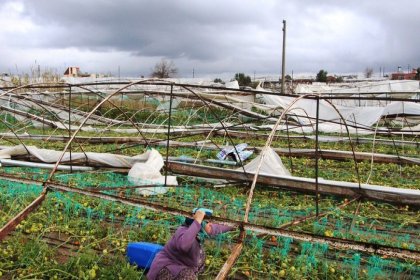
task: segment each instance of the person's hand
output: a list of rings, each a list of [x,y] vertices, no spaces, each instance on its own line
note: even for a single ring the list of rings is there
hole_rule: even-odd
[[[200,223],[198,224],[201,224],[205,216],[205,212],[201,211],[202,210],[197,210],[194,215],[193,218],[198,222]]]
[[[204,228],[205,232],[209,235],[211,235],[212,231],[212,223],[210,222],[206,224]]]

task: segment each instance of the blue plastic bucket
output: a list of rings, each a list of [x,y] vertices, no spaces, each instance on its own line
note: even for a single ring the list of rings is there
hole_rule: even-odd
[[[128,260],[131,264],[135,264],[139,267],[145,269],[149,269],[157,253],[163,249],[163,246],[158,244],[143,242],[133,242],[128,244],[127,249],[127,256]]]

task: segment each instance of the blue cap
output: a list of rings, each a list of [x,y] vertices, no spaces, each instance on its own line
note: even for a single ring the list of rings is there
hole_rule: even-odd
[[[205,213],[206,216],[212,216],[213,212],[213,210],[206,208],[194,208],[192,212],[194,215],[198,209],[199,210]]]

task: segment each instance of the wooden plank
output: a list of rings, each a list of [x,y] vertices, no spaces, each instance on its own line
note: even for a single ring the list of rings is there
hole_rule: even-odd
[[[408,204],[420,206],[420,191],[412,190],[407,194],[397,191],[399,189],[379,186],[382,189],[375,189],[376,186],[363,184],[360,190],[357,183],[353,183],[325,180],[319,180],[319,193],[348,197],[355,197],[360,195],[370,199],[388,202],[396,204]],[[253,174],[240,171],[200,165],[176,162],[169,162],[168,167],[173,173],[200,177],[213,178],[238,181],[252,182],[253,178]],[[260,174],[257,183],[297,191],[308,193],[315,193],[315,180],[307,178],[270,176],[268,175]]]
[[[233,266],[239,256],[242,251],[243,247],[243,242],[236,244],[234,248],[233,247],[232,252],[228,259],[226,261],[221,269],[215,279],[218,280],[223,280],[227,278],[232,266]]]
[[[46,190],[44,189],[40,195],[30,204],[23,210],[14,217],[4,226],[0,230],[0,241],[4,239],[9,233],[13,231],[20,222],[24,219],[42,203],[45,198],[46,194]]]
[[[395,204],[408,204],[420,207],[420,190],[410,190],[363,184],[361,189],[358,188],[358,184],[346,182],[325,180],[319,181],[319,193],[348,197],[355,197],[360,195],[365,198],[387,202]],[[211,178],[236,181],[248,182],[252,182],[253,174],[247,173],[240,171],[207,166],[170,161],[168,165],[169,170],[177,174],[199,177]],[[294,177],[282,177],[276,176],[260,175],[258,179],[258,183],[274,187],[287,189],[307,193],[315,193],[315,184],[314,179]],[[125,173],[129,171],[127,169],[104,168],[108,170]],[[4,175],[1,177],[9,177]]]

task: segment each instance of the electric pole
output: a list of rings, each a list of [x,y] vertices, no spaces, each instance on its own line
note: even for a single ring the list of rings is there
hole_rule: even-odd
[[[283,41],[282,58],[282,76],[281,93],[284,94],[285,92],[285,55],[286,37],[286,22],[287,21],[283,20]]]

